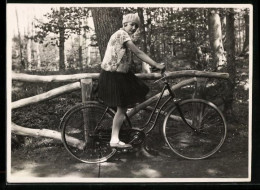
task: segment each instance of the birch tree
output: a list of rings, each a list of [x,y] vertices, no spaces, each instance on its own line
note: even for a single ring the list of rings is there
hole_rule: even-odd
[[[247,8],[244,15],[245,25],[245,38],[243,46],[242,55],[246,55],[248,53],[249,49],[249,11]]]
[[[20,32],[19,21],[17,10],[16,11],[17,26],[18,32],[18,36],[19,48],[20,56],[20,60],[22,68],[22,69],[26,69],[26,66],[23,55],[23,51],[22,48],[23,48],[21,36]]]
[[[223,66],[226,60],[225,61],[224,49],[222,39],[222,34],[220,18],[218,11],[214,9],[211,9],[209,13],[208,25],[209,27],[209,36],[211,49],[212,53],[213,61],[213,70],[217,70],[219,66],[220,67]]]

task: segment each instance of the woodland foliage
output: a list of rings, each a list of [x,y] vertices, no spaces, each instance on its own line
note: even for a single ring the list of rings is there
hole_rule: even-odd
[[[41,18],[34,18],[32,22],[32,32],[28,32],[23,35],[13,37],[12,55],[13,61],[13,68],[17,70],[21,70],[21,56],[26,64],[25,71],[30,70],[56,70],[81,69],[94,65],[98,66],[101,60],[97,42],[100,41],[94,33],[98,33],[90,23],[92,17],[92,13],[90,9],[85,7],[62,7],[58,8],[53,8]],[[204,8],[185,8],[163,7],[146,7],[134,8],[126,7],[121,9],[121,14],[133,13],[137,13],[143,17],[141,26],[135,35],[138,46],[158,62],[167,62],[169,67],[175,66],[182,59],[190,62],[192,68],[203,70],[210,70],[217,65],[211,65],[214,61],[214,49],[211,45],[210,32],[209,30],[211,26],[209,20],[212,9]],[[235,44],[235,56],[248,54],[249,29],[248,9],[234,9],[234,34],[236,39]],[[226,24],[226,17],[229,11],[228,9],[213,9],[220,20],[221,39],[223,43],[223,56],[225,56],[227,49],[226,45],[227,41],[226,35],[227,31]],[[136,71],[140,72],[140,64],[136,64]],[[41,64],[37,64],[37,55],[40,60]],[[90,64],[91,60],[99,63]],[[32,46],[28,41],[33,40]],[[39,52],[36,47],[39,43]],[[136,57],[135,62],[140,62]],[[31,46],[30,50],[26,46]]]

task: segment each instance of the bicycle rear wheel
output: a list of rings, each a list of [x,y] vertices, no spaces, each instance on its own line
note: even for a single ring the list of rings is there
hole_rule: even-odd
[[[66,149],[73,157],[82,162],[89,163],[98,163],[107,161],[111,157],[112,157],[117,150],[110,148],[109,142],[111,134],[111,129],[114,113],[110,110],[106,111],[106,107],[101,104],[97,102],[88,102],[83,104],[77,105],[70,109],[64,116],[60,124],[63,143]]]
[[[224,142],[226,136],[227,130],[226,122],[224,117],[220,110],[212,103],[204,100],[198,99],[188,99],[190,100],[185,100],[179,103],[180,109],[185,119],[190,125],[190,127],[185,123],[181,117],[180,111],[175,107],[170,110],[167,115],[164,121],[163,130],[163,135],[166,142],[172,151],[178,155],[184,158],[189,159],[203,159],[208,157],[212,155],[217,152]]]

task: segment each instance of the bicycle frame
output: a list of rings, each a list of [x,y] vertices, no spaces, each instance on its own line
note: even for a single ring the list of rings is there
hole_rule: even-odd
[[[147,128],[147,129],[145,132],[146,135],[151,131],[153,130],[158,120],[158,118],[161,113],[163,108],[171,101],[173,102],[177,109],[180,114],[180,116],[187,126],[196,132],[196,129],[191,126],[186,120],[182,112],[178,103],[179,101],[175,99],[176,94],[172,91],[168,82],[167,79],[164,78],[164,86],[154,108],[153,109],[153,110],[145,124],[143,128],[141,128],[142,131]],[[167,89],[168,90],[170,97],[165,100],[160,108],[158,108],[160,102],[164,93]],[[110,111],[115,112],[115,110],[109,107],[107,107],[102,117],[101,116],[99,123],[98,121],[96,128],[102,120],[105,114],[110,110]],[[131,129],[132,128],[131,123],[129,118],[126,113],[126,119],[130,125]],[[155,114],[155,121],[152,121],[152,119]],[[148,128],[148,126],[149,124],[151,124],[153,125]],[[154,112],[158,111],[157,112],[157,113]]]
[[[149,117],[149,118],[142,129],[143,130],[148,127],[148,126],[151,122],[153,125],[147,130],[145,131],[146,135],[154,128],[157,122],[158,118],[161,113],[162,109],[171,101],[173,101],[174,105],[177,109],[180,114],[181,119],[182,119],[187,126],[195,132],[197,132],[197,130],[188,123],[185,118],[178,103],[179,101],[175,99],[175,94],[171,89],[169,84],[166,78],[164,78],[164,86],[161,92],[159,99],[158,99],[154,108],[152,112]],[[166,90],[168,90],[170,96],[167,100],[163,102],[162,106],[159,108],[157,113],[155,117],[155,122],[151,121],[153,116],[154,115],[161,100],[163,95]]]
[[[143,128],[144,129],[148,127],[148,125],[152,123],[152,125],[147,131],[146,129],[146,134],[148,134],[155,126],[158,120],[158,118],[162,110],[170,101],[174,100],[175,97],[175,95],[173,91],[171,89],[167,81],[163,82],[165,83],[160,95],[160,96],[157,101],[154,108]],[[152,121],[152,119],[155,114],[155,112],[156,112],[163,95],[166,90],[170,91],[169,92],[170,97],[168,98],[167,99],[167,100],[163,102],[162,106],[159,108],[157,113],[155,117],[155,121]],[[174,101],[172,102],[176,103]]]

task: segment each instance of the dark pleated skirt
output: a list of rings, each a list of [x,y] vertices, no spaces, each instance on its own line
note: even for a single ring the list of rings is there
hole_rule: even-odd
[[[107,106],[112,107],[120,106],[123,107],[132,107],[134,104],[139,103],[145,100],[145,95],[149,92],[149,88],[142,80],[138,78],[131,72],[125,73],[115,72],[111,72],[103,70],[102,70],[99,78],[98,91],[98,96]]]

